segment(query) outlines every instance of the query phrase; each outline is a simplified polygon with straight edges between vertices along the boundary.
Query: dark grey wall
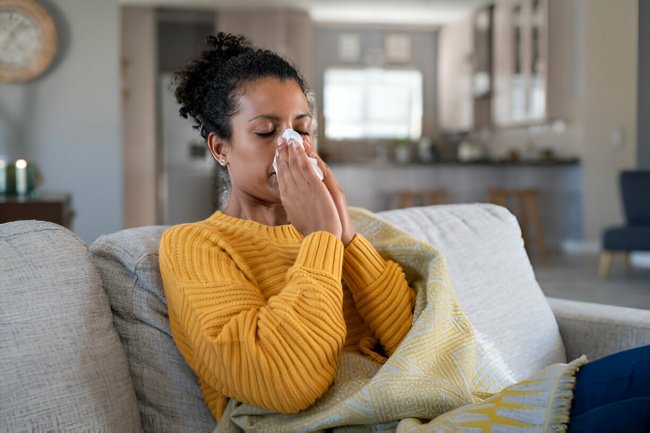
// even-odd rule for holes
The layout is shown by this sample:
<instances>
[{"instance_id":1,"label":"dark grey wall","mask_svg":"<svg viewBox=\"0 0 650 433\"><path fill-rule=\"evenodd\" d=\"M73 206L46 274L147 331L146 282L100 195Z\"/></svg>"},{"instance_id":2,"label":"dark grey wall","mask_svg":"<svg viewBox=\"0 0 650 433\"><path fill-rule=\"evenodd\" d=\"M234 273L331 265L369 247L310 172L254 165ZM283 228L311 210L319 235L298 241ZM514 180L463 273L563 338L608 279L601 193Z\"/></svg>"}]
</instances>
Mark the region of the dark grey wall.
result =
<instances>
[{"instance_id":1,"label":"dark grey wall","mask_svg":"<svg viewBox=\"0 0 650 433\"><path fill-rule=\"evenodd\" d=\"M638 7L639 11L638 16L638 85L637 136L638 143L637 146L637 167L640 169L650 169L650 3L646 0L638 0Z\"/></svg>"}]
</instances>

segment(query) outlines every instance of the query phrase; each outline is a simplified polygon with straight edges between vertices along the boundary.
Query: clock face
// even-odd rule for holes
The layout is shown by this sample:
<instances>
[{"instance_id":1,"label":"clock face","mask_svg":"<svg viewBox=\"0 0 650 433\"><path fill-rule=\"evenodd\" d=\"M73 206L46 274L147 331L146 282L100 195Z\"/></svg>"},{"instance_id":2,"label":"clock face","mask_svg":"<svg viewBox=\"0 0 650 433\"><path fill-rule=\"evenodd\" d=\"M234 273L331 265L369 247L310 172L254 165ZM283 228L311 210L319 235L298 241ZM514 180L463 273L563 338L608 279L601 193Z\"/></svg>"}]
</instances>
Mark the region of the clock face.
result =
<instances>
[{"instance_id":1,"label":"clock face","mask_svg":"<svg viewBox=\"0 0 650 433\"><path fill-rule=\"evenodd\" d=\"M0 10L0 65L7 68L20 68L25 66L33 60L42 47L40 30L32 18L17 10Z\"/></svg>"},{"instance_id":2,"label":"clock face","mask_svg":"<svg viewBox=\"0 0 650 433\"><path fill-rule=\"evenodd\" d=\"M45 71L53 59L57 48L57 35L54 23L48 12L33 0L0 0L0 81L15 82L22 82L33 78Z\"/></svg>"}]
</instances>

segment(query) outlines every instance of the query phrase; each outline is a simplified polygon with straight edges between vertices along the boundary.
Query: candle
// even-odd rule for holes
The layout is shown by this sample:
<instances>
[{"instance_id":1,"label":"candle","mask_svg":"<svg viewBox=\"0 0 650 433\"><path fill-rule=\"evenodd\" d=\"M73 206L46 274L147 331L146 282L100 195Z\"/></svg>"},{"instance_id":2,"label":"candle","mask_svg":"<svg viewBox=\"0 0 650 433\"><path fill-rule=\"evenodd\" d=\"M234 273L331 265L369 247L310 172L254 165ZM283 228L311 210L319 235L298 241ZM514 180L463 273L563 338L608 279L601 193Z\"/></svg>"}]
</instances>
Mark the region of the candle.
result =
<instances>
[{"instance_id":1,"label":"candle","mask_svg":"<svg viewBox=\"0 0 650 433\"><path fill-rule=\"evenodd\" d=\"M18 159L15 164L16 172L16 191L18 195L26 195L28 186L27 175L27 161L23 159Z\"/></svg>"},{"instance_id":2,"label":"candle","mask_svg":"<svg viewBox=\"0 0 650 433\"><path fill-rule=\"evenodd\" d=\"M0 159L0 194L5 194L6 192L7 187L6 182L6 164L4 160L5 159Z\"/></svg>"}]
</instances>

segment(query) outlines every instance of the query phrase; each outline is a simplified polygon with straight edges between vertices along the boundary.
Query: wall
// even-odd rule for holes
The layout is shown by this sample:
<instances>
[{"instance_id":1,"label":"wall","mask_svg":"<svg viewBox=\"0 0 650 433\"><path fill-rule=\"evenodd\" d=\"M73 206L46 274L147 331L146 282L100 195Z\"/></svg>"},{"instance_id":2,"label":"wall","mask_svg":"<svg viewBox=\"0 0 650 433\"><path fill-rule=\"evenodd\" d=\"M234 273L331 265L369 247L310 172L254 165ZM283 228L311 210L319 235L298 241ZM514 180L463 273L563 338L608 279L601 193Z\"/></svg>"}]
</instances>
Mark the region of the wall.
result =
<instances>
[{"instance_id":1,"label":"wall","mask_svg":"<svg viewBox=\"0 0 650 433\"><path fill-rule=\"evenodd\" d=\"M44 0L38 2L52 14L59 32L59 52L53 65L46 74L30 82L21 84L0 84L0 153L9 158L25 157L39 166L44 178L43 190L71 193L76 216L73 222L73 230L86 242L92 242L101 234L113 232L123 227L123 191L120 104L119 45L120 18L118 0L89 1L85 0Z\"/></svg>"},{"instance_id":2,"label":"wall","mask_svg":"<svg viewBox=\"0 0 650 433\"><path fill-rule=\"evenodd\" d=\"M642 0L638 0L639 15L638 22L638 59L639 57L638 80L638 127L637 168L641 169L650 170L650 80L645 78L650 76L650 26L646 25L650 22L650 3ZM643 27L641 23L647 23Z\"/></svg>"},{"instance_id":3,"label":"wall","mask_svg":"<svg viewBox=\"0 0 650 433\"><path fill-rule=\"evenodd\" d=\"M637 0L583 0L585 13L585 64L584 141L583 163L584 167L584 239L587 246L595 249L599 248L602 231L605 227L621 223L623 219L619 190L618 176L621 169L635 168L637 155L637 121L636 117L637 103L637 76L638 36L637 21L638 5ZM619 128L623 134L623 143L617 147L613 144L612 133Z\"/></svg>"}]
</instances>

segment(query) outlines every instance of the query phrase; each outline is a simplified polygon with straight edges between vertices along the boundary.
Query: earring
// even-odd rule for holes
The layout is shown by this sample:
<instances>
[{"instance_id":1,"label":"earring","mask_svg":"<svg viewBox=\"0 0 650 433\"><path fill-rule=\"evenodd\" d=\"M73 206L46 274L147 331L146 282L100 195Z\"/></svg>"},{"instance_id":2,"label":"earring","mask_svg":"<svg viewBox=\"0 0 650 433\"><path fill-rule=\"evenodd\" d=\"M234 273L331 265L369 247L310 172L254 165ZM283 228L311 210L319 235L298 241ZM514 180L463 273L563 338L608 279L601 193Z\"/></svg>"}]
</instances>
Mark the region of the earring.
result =
<instances>
[{"instance_id":1,"label":"earring","mask_svg":"<svg viewBox=\"0 0 650 433\"><path fill-rule=\"evenodd\" d=\"M227 163L226 165L226 160L224 159L222 159L218 162L220 162L220 166L221 165L224 167L226 167Z\"/></svg>"}]
</instances>

